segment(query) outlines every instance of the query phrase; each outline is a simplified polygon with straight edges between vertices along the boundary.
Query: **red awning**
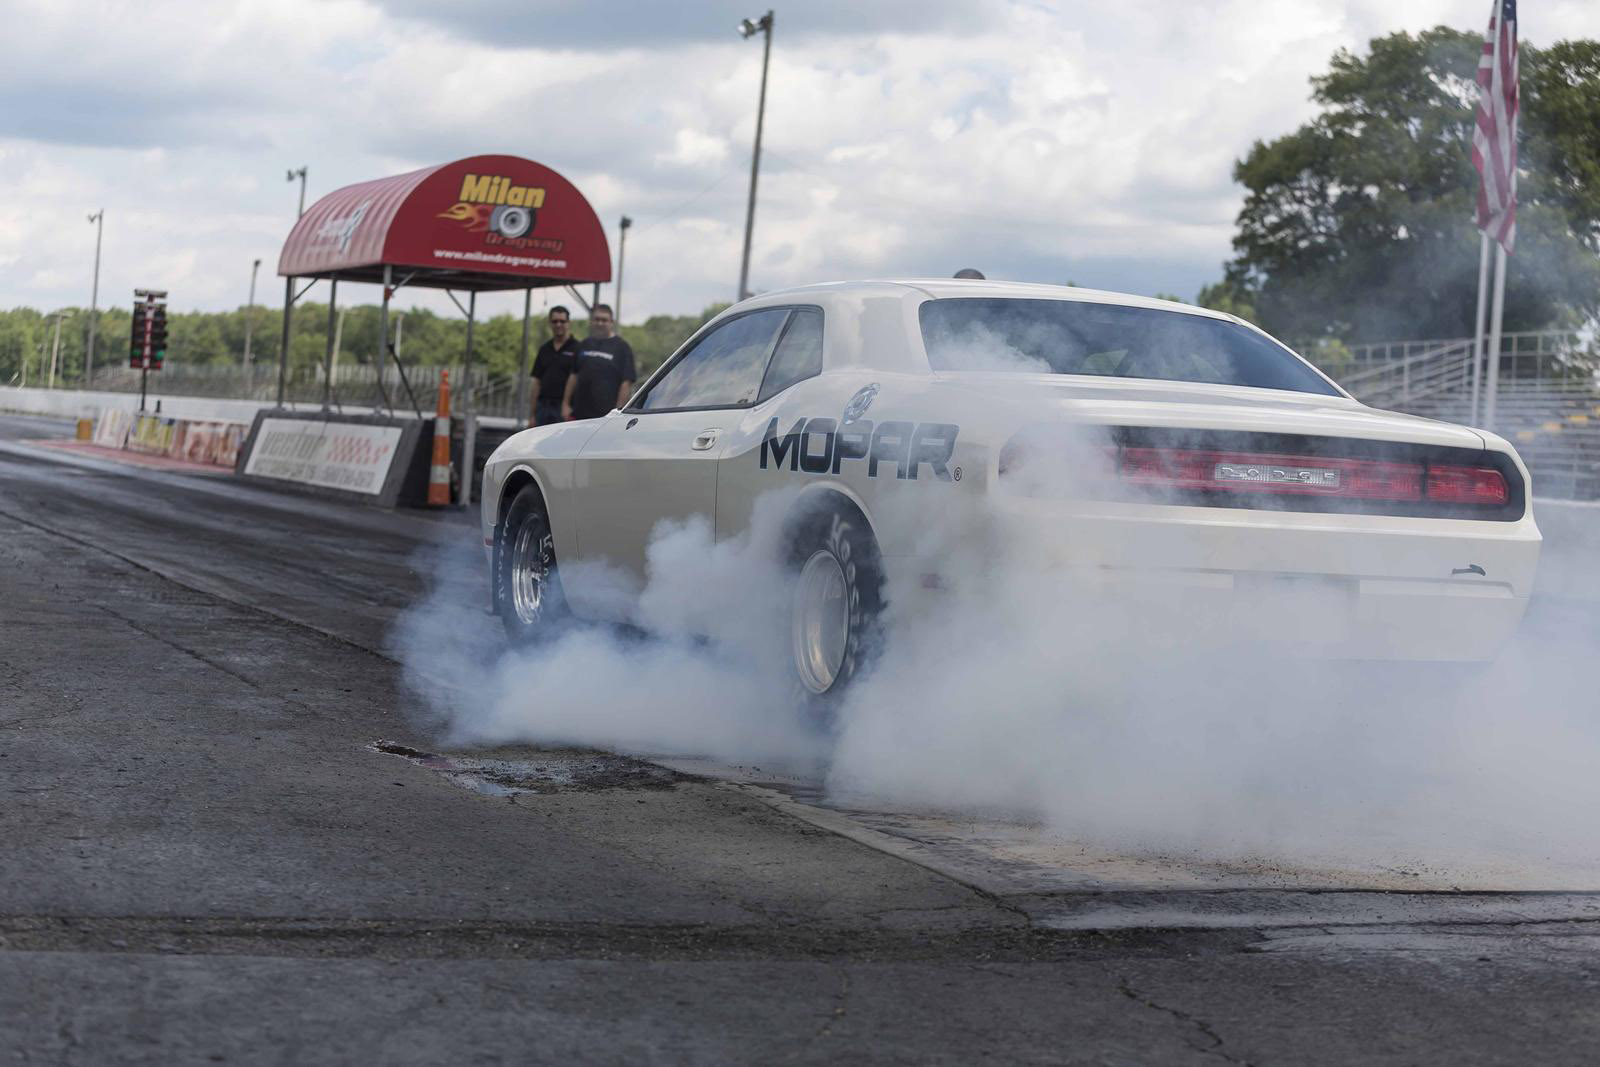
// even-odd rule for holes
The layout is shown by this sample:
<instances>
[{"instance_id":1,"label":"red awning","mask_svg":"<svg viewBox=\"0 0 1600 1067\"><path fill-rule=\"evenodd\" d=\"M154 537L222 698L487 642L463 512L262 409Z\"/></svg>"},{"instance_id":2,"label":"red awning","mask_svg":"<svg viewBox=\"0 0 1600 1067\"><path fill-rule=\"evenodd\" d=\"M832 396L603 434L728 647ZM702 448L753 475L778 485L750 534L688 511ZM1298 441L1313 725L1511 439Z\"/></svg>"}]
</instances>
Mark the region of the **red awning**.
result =
<instances>
[{"instance_id":1,"label":"red awning","mask_svg":"<svg viewBox=\"0 0 1600 1067\"><path fill-rule=\"evenodd\" d=\"M393 267L396 284L409 277L408 285L483 290L604 282L611 278L608 244L601 223L582 194L565 178L543 165L514 156L485 155L344 187L319 199L298 221L282 248L278 275L381 282L385 265Z\"/></svg>"}]
</instances>

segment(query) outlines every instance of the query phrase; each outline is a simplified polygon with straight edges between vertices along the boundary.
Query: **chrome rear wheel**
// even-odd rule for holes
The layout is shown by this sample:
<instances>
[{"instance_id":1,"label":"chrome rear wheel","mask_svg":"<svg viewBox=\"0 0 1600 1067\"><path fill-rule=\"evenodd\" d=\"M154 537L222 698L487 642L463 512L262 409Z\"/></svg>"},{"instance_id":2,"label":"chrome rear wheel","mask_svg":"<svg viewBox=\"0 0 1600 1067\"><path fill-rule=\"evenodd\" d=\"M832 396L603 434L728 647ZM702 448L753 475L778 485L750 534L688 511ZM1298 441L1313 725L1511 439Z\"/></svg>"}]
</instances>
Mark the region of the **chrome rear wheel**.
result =
<instances>
[{"instance_id":1,"label":"chrome rear wheel","mask_svg":"<svg viewBox=\"0 0 1600 1067\"><path fill-rule=\"evenodd\" d=\"M802 684L813 694L827 693L838 678L849 643L851 624L849 591L844 566L830 549L819 549L807 559L801 570L793 598L791 629L795 668Z\"/></svg>"}]
</instances>

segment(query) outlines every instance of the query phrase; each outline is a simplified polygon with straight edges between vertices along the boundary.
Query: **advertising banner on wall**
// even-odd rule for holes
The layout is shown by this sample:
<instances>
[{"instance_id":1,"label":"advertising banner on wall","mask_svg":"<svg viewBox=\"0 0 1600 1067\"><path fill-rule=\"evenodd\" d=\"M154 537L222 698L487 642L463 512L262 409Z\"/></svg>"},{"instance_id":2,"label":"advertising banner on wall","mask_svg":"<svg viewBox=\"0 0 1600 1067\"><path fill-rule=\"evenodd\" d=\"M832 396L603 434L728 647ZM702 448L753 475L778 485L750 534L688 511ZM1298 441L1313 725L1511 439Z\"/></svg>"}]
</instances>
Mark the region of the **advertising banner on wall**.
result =
<instances>
[{"instance_id":1,"label":"advertising banner on wall","mask_svg":"<svg viewBox=\"0 0 1600 1067\"><path fill-rule=\"evenodd\" d=\"M296 485L326 495L361 498L387 507L397 503L414 464L416 445L423 423L414 420L394 421L371 418L265 411L259 413L244 449L240 453L236 473L245 478Z\"/></svg>"}]
</instances>

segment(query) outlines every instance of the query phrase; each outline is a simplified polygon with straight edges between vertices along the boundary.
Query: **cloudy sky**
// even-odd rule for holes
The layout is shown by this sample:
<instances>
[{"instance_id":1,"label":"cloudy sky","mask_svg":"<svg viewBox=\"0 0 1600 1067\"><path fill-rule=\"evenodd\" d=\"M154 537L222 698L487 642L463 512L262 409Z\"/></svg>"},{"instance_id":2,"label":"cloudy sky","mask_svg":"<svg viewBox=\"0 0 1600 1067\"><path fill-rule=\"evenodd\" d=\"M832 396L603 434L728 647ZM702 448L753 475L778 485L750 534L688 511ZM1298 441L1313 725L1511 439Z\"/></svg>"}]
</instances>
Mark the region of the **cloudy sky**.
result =
<instances>
[{"instance_id":1,"label":"cloudy sky","mask_svg":"<svg viewBox=\"0 0 1600 1067\"><path fill-rule=\"evenodd\" d=\"M0 0L0 306L87 304L95 239L88 212L107 211L100 303L127 303L137 285L166 287L176 308L222 309L245 302L252 258L263 259L260 302L282 301L273 272L297 202L285 169L307 164L311 200L345 184L478 153L507 152L542 161L578 184L610 228L630 214L624 317L687 312L734 295L762 48L735 33L737 20L765 6L710 0L189 0ZM1310 114L1307 79L1337 50L1395 30L1486 23L1488 0L876 0L814 0L778 7L751 283L756 290L846 277L944 275L969 264L997 276L1190 297L1220 272L1240 198L1229 169L1254 139L1284 133ZM1600 4L1592 0L1523 0L1524 40L1600 35ZM511 309L513 297L494 297L487 310Z\"/></svg>"}]
</instances>

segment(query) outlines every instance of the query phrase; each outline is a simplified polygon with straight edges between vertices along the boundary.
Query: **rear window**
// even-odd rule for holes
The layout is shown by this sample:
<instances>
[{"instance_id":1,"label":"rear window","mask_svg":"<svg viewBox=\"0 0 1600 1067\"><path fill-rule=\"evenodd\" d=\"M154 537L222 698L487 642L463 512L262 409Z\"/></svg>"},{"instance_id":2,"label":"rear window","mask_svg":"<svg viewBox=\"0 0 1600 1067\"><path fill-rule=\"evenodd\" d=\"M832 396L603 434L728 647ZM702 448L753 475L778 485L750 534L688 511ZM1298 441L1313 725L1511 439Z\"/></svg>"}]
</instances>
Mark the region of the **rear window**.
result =
<instances>
[{"instance_id":1,"label":"rear window","mask_svg":"<svg viewBox=\"0 0 1600 1067\"><path fill-rule=\"evenodd\" d=\"M1339 392L1290 352L1252 330L1227 321L1178 312L1065 300L952 298L927 301L920 308L920 323L930 364L935 371L975 371L1085 375L1235 385L1333 395Z\"/></svg>"}]
</instances>

